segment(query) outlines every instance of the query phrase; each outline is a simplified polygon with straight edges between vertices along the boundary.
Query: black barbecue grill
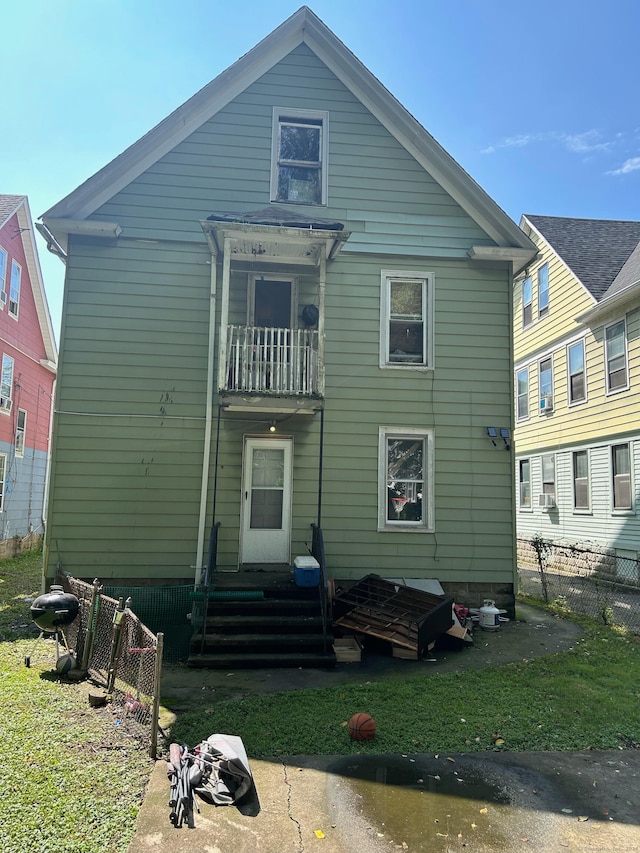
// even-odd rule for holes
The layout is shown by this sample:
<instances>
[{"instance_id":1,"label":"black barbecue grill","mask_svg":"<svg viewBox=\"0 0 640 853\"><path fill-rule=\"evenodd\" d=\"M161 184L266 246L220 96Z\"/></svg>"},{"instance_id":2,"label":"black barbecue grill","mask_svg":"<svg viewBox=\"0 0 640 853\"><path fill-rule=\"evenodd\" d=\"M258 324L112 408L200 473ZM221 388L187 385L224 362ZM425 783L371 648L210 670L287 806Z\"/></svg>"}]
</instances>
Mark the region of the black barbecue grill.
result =
<instances>
[{"instance_id":1,"label":"black barbecue grill","mask_svg":"<svg viewBox=\"0 0 640 853\"><path fill-rule=\"evenodd\" d=\"M55 636L56 642L56 658L60 639L67 646L66 639L62 630L74 621L78 615L80 606L78 598L74 594L64 591L62 586L53 584L50 588L49 592L42 594L35 599L30 608L32 619L40 630L40 634L37 643L44 635ZM25 657L25 666L30 667L31 653Z\"/></svg>"}]
</instances>

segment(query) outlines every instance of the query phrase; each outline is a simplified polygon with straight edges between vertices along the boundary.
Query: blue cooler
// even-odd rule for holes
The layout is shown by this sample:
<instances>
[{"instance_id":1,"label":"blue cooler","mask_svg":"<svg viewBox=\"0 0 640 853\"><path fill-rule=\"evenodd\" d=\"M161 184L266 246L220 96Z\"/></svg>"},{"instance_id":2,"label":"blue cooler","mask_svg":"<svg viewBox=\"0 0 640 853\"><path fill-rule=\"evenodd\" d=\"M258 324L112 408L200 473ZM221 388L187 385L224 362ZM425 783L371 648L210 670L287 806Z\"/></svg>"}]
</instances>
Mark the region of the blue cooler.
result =
<instances>
[{"instance_id":1,"label":"blue cooler","mask_svg":"<svg viewBox=\"0 0 640 853\"><path fill-rule=\"evenodd\" d=\"M311 587L318 586L319 582L319 564L315 558L311 556L297 556L294 561L294 575L296 585L300 587Z\"/></svg>"}]
</instances>

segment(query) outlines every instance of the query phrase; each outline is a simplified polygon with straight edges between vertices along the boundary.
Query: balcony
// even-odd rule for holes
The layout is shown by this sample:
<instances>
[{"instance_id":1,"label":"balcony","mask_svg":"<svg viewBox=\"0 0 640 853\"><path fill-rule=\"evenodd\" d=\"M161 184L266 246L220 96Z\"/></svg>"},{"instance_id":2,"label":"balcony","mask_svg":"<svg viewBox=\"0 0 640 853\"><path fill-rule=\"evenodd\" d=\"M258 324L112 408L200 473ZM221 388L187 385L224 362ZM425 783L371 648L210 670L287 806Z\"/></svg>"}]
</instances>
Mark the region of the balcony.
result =
<instances>
[{"instance_id":1,"label":"balcony","mask_svg":"<svg viewBox=\"0 0 640 853\"><path fill-rule=\"evenodd\" d=\"M222 391L283 397L316 397L323 395L319 355L319 334L317 330L282 328L272 328L233 325L227 326L226 343L226 358Z\"/></svg>"}]
</instances>

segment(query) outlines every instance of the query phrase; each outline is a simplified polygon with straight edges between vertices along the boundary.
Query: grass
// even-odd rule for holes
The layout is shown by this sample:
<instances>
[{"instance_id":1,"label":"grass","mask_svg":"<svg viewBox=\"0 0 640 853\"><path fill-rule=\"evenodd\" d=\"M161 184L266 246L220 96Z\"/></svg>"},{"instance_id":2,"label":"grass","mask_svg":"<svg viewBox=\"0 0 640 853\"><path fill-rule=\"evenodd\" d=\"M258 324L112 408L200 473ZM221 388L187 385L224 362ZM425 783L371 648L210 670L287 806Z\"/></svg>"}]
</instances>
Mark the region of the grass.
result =
<instances>
[{"instance_id":1,"label":"grass","mask_svg":"<svg viewBox=\"0 0 640 853\"><path fill-rule=\"evenodd\" d=\"M435 752L442 753L494 750L564 750L594 748L638 748L640 737L640 638L582 617L583 637L567 652L500 667L322 689L311 689L206 703L176 718L170 739L194 745L215 731L241 735L249 756L258 758L290 754L323 754ZM33 628L28 610L30 599L39 593L40 553L0 562L0 728L3 738L2 791L0 815L5 853L118 853L127 848L151 765L145 751L118 731L109 712L88 708L86 685L66 682L51 675L52 661L27 669L22 660L33 645ZM349 740L345 722L359 710L372 714L378 724L375 741L357 744Z\"/></svg>"},{"instance_id":2,"label":"grass","mask_svg":"<svg viewBox=\"0 0 640 853\"><path fill-rule=\"evenodd\" d=\"M112 713L88 707L87 685L68 682L51 673L56 648L51 640L41 643L30 668L24 666L24 657L34 649L35 629L30 617L29 603L40 591L41 552L32 552L20 557L0 562L0 722L3 758L1 776L0 819L3 853L113 853L125 851L133 830L143 791L153 765L145 751L117 728Z\"/></svg>"},{"instance_id":3,"label":"grass","mask_svg":"<svg viewBox=\"0 0 640 853\"><path fill-rule=\"evenodd\" d=\"M194 744L214 731L241 732L249 755L260 757L288 754L346 754L358 752L464 752L500 749L516 751L603 748L634 748L640 745L640 642L637 637L583 620L586 635L570 650L560 654L484 670L450 673L317 690L313 689L227 701L180 716L172 728L172 739ZM375 740L365 744L350 742L345 726L351 715L362 710L372 715L378 724Z\"/></svg>"}]
</instances>

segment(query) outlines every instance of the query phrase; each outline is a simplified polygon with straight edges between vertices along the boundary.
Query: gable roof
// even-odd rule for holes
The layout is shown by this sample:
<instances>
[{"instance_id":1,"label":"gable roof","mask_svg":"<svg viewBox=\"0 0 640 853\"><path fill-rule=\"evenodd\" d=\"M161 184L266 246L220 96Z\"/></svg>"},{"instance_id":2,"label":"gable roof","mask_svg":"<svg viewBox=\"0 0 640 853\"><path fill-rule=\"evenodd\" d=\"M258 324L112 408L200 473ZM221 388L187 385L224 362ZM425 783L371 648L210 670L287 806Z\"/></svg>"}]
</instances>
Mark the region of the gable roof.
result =
<instances>
[{"instance_id":1,"label":"gable roof","mask_svg":"<svg viewBox=\"0 0 640 853\"><path fill-rule=\"evenodd\" d=\"M42 215L41 219L85 219L215 114L299 45L305 43L491 238L500 247L513 247L534 253L534 247L528 238L506 214L310 9L303 6L262 41L102 169Z\"/></svg>"},{"instance_id":2,"label":"gable roof","mask_svg":"<svg viewBox=\"0 0 640 853\"><path fill-rule=\"evenodd\" d=\"M32 220L27 197L15 195L0 195L0 231L13 215L17 215L20 231L40 329L47 359L47 367L55 373L57 362L57 349L36 245Z\"/></svg>"},{"instance_id":3,"label":"gable roof","mask_svg":"<svg viewBox=\"0 0 640 853\"><path fill-rule=\"evenodd\" d=\"M555 251L598 303L603 298L640 242L640 222L612 220L570 218L524 214L523 218Z\"/></svg>"}]
</instances>

